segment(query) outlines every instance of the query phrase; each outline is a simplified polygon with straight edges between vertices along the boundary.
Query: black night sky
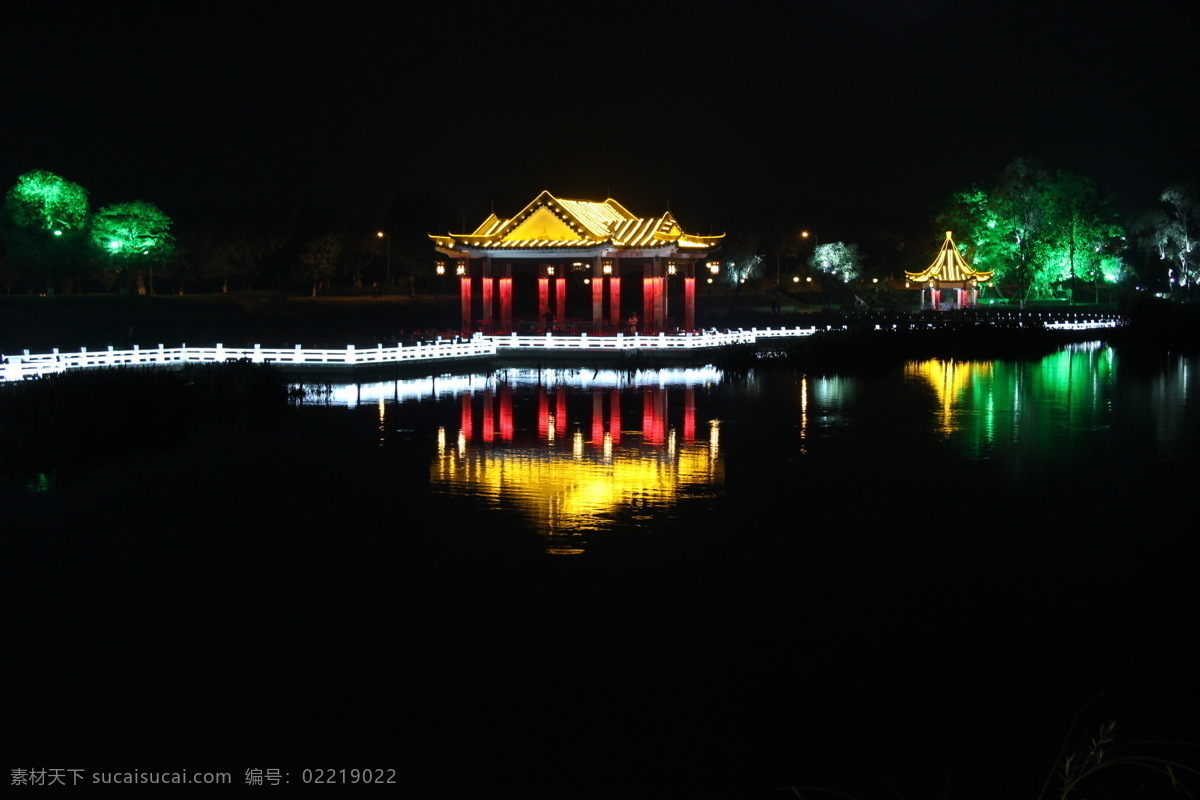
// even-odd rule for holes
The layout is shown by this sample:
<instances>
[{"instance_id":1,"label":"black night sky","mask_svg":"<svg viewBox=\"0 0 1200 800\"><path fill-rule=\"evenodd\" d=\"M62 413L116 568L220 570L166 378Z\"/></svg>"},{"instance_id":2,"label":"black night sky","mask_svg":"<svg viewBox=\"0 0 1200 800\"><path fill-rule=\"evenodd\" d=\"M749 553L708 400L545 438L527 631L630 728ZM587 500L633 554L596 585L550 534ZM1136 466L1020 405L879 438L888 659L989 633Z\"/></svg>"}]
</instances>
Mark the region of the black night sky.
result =
<instances>
[{"instance_id":1,"label":"black night sky","mask_svg":"<svg viewBox=\"0 0 1200 800\"><path fill-rule=\"evenodd\" d=\"M1179 18L1149 5L910 2L748 4L706 8L696 5L455 4L441 7L364 5L128 10L105 3L81 9L27 8L6 26L1 168L6 184L28 169L48 169L89 188L94 205L143 198L166 208L287 204L338 209L351 216L377 219L398 192L431 192L446 216L472 227L493 208L502 216L515 212L544 188L562 197L620 200L637 214L656 215L669 207L686 227L701 233L729 231L763 216L810 220L853 216L931 221L930 208L955 190L987 181L1017 155L1087 174L1130 215L1152 204L1165 185L1194 177L1198 104L1189 99L1193 33Z\"/></svg>"}]
</instances>

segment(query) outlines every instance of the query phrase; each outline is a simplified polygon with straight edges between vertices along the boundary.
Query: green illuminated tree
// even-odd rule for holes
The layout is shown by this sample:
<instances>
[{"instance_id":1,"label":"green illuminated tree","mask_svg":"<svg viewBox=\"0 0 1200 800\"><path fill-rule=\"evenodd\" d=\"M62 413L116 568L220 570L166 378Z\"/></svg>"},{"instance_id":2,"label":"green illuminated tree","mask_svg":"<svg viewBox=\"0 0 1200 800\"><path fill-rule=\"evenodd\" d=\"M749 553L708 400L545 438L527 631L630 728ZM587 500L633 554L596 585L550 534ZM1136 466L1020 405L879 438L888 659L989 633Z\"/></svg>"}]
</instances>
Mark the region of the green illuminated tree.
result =
<instances>
[{"instance_id":1,"label":"green illuminated tree","mask_svg":"<svg viewBox=\"0 0 1200 800\"><path fill-rule=\"evenodd\" d=\"M1071 280L1072 286L1077 278L1090 279L1097 288L1101 279L1114 283L1122 275L1122 264L1117 245L1124 235L1124 230L1116 221L1116 215L1091 181L1075 173L1059 172L1054 180L1044 186L1045 230L1045 243L1041 268L1036 270L1037 282L1045 286Z\"/></svg>"},{"instance_id":2,"label":"green illuminated tree","mask_svg":"<svg viewBox=\"0 0 1200 800\"><path fill-rule=\"evenodd\" d=\"M1001 277L1007 276L1016 282L1022 306L1030 296L1047 293L1050 285L1039 268L1043 256L1046 242L1044 227L1046 207L1045 186L1049 179L1048 169L1030 159L1018 158L1006 167L991 195L991 205L1000 234L1005 240L1007 263L1001 273Z\"/></svg>"},{"instance_id":3,"label":"green illuminated tree","mask_svg":"<svg viewBox=\"0 0 1200 800\"><path fill-rule=\"evenodd\" d=\"M86 226L88 218L88 195L86 189L53 173L41 170L35 170L19 176L16 183L6 194L5 203L6 214L18 225L52 232L78 229Z\"/></svg>"},{"instance_id":4,"label":"green illuminated tree","mask_svg":"<svg viewBox=\"0 0 1200 800\"><path fill-rule=\"evenodd\" d=\"M139 200L107 206L97 211L92 220L91 242L108 268L119 278L131 276L135 279L140 293L144 292L144 274L149 277L149 290L153 293L153 268L163 264L172 257L174 250L174 239L171 232L172 220L154 204Z\"/></svg>"},{"instance_id":5,"label":"green illuminated tree","mask_svg":"<svg viewBox=\"0 0 1200 800\"><path fill-rule=\"evenodd\" d=\"M996 272L995 282L1013 284L1017 287L1017 298L1023 305L1030 295L1047 289L1037 269L1044 247L1045 185L1048 179L1048 170L1032 161L1018 158L1007 166L991 187L976 187L953 195L945 210L938 216L940 228L953 231L956 241L970 252L968 260L976 270Z\"/></svg>"},{"instance_id":6,"label":"green illuminated tree","mask_svg":"<svg viewBox=\"0 0 1200 800\"><path fill-rule=\"evenodd\" d=\"M81 263L81 245L88 223L88 193L84 188L49 171L35 170L21 175L5 195L2 214L5 238L10 259L31 284L44 279L47 295L54 292L54 276L68 274Z\"/></svg>"},{"instance_id":7,"label":"green illuminated tree","mask_svg":"<svg viewBox=\"0 0 1200 800\"><path fill-rule=\"evenodd\" d=\"M940 228L954 231L956 241L967 250L967 259L976 270L996 272L995 284L1016 285L1016 299L1022 304L1034 297L1045 297L1074 278L1091 279L1098 288L1099 280L1116 281L1125 270L1119 252L1124 233L1109 205L1091 181L1080 175L1063 171L1054 173L1044 166L1027 159L1016 159L999 175L992 187L977 187L954 194L938 218Z\"/></svg>"}]
</instances>

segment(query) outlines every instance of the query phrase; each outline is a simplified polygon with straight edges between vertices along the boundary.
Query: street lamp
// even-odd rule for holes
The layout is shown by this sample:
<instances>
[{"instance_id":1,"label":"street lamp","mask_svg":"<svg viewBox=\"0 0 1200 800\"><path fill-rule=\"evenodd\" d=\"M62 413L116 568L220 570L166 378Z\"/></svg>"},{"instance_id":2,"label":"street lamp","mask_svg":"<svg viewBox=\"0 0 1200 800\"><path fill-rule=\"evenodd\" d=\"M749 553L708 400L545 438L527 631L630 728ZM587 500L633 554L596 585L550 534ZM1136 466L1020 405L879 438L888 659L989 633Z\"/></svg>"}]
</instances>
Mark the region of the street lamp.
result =
<instances>
[{"instance_id":1,"label":"street lamp","mask_svg":"<svg viewBox=\"0 0 1200 800\"><path fill-rule=\"evenodd\" d=\"M377 232L377 237L385 240L386 244L386 276L385 287L390 289L390 237L383 231Z\"/></svg>"},{"instance_id":2,"label":"street lamp","mask_svg":"<svg viewBox=\"0 0 1200 800\"><path fill-rule=\"evenodd\" d=\"M807 230L802 230L800 236L806 243L811 237L812 243L812 255L815 255L817 247L819 246L819 239L816 234L812 234ZM802 266L808 266L808 259L802 259ZM811 276L809 278L811 282Z\"/></svg>"}]
</instances>

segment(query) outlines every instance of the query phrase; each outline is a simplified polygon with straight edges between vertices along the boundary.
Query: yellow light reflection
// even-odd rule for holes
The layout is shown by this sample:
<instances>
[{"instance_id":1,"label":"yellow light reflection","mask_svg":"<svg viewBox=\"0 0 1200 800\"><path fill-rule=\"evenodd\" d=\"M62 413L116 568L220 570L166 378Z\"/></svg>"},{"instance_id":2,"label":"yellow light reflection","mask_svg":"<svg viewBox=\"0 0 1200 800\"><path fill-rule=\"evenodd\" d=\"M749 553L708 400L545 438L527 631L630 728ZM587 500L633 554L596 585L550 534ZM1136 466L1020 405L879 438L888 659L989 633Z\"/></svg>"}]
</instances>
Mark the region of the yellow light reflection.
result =
<instances>
[{"instance_id":1,"label":"yellow light reflection","mask_svg":"<svg viewBox=\"0 0 1200 800\"><path fill-rule=\"evenodd\" d=\"M800 421L799 432L801 443L800 451L803 454L807 452L806 441L808 437L808 428L809 424L808 413L808 385L807 374L801 377L800 392Z\"/></svg>"},{"instance_id":2,"label":"yellow light reflection","mask_svg":"<svg viewBox=\"0 0 1200 800\"><path fill-rule=\"evenodd\" d=\"M378 403L378 418L379 422L378 426L379 438L379 443L383 447L386 441L385 416L385 400L380 396Z\"/></svg>"},{"instance_id":3,"label":"yellow light reflection","mask_svg":"<svg viewBox=\"0 0 1200 800\"><path fill-rule=\"evenodd\" d=\"M548 537L547 553L582 552L584 534L606 529L619 514L648 506L664 507L676 503L683 489L723 484L723 468L718 458L719 426L712 424L708 441L694 441L675 448L628 445L613 448L611 436L606 434L600 448L588 453L582 435L577 435L571 448L507 448L468 443L456 453L440 447L431 469L432 484L462 490L500 504L513 505Z\"/></svg>"},{"instance_id":4,"label":"yellow light reflection","mask_svg":"<svg viewBox=\"0 0 1200 800\"><path fill-rule=\"evenodd\" d=\"M952 433L959 427L955 417L955 407L974 378L990 378L993 367L992 362L957 362L931 359L923 362L910 362L905 365L905 376L925 379L933 388L938 400L939 431L946 436Z\"/></svg>"}]
</instances>

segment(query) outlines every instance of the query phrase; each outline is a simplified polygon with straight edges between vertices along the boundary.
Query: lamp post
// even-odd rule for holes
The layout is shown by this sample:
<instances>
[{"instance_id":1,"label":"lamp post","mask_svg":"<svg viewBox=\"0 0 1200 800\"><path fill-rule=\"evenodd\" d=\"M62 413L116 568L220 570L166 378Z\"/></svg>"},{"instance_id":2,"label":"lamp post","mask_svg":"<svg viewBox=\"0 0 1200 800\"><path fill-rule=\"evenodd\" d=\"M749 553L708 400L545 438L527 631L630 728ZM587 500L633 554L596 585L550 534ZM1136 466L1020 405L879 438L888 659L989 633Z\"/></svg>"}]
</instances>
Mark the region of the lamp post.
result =
<instances>
[{"instance_id":1,"label":"lamp post","mask_svg":"<svg viewBox=\"0 0 1200 800\"><path fill-rule=\"evenodd\" d=\"M377 232L377 237L385 240L386 246L386 272L385 289L390 291L390 236L382 231Z\"/></svg>"},{"instance_id":2,"label":"lamp post","mask_svg":"<svg viewBox=\"0 0 1200 800\"><path fill-rule=\"evenodd\" d=\"M819 239L816 235L811 233L807 230L803 230L800 235L803 240L807 243L811 238L812 242L812 248L810 254L810 258L814 255L819 244ZM805 259L806 265L809 259Z\"/></svg>"}]
</instances>

